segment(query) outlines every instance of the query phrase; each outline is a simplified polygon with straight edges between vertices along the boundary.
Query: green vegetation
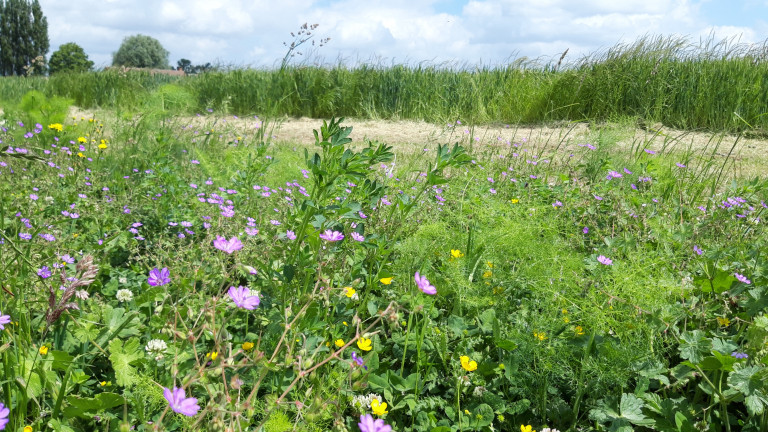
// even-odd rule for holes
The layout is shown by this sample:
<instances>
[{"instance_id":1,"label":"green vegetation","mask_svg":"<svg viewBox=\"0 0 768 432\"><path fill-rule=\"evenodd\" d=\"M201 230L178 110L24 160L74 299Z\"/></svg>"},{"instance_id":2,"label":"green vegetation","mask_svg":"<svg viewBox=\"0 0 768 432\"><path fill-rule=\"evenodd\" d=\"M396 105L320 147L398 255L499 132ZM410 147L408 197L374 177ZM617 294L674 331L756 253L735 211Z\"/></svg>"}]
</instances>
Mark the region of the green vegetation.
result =
<instances>
[{"instance_id":1,"label":"green vegetation","mask_svg":"<svg viewBox=\"0 0 768 432\"><path fill-rule=\"evenodd\" d=\"M406 66L379 67L368 65L352 68L340 66L327 68L287 66L282 70L238 70L203 73L192 77L176 78L139 72L109 71L70 76L54 76L48 80L10 79L0 80L0 101L14 102L31 89L74 100L77 105L86 108L114 108L125 111L140 110L145 99L162 86L171 82L187 89L197 100L191 112L202 112L208 108L239 115L255 112L279 115L327 118L336 115L365 118L422 119L433 122L450 122L460 117L475 123L536 123L561 120L598 122L632 118L645 128L657 123L686 130L741 131L764 134L768 128L768 60L764 44L756 46L732 44L727 41L694 45L680 39L647 38L630 45L620 45L560 67L520 61L499 68L458 69L446 67Z\"/></svg>"},{"instance_id":2,"label":"green vegetation","mask_svg":"<svg viewBox=\"0 0 768 432\"><path fill-rule=\"evenodd\" d=\"M173 117L195 100L185 80L160 86L143 105L156 114L94 118L50 123L62 110L62 100L31 92L5 120L0 157L0 338L0 402L10 410L8 430L175 430L356 431L362 414L381 418L396 431L443 432L535 429L628 431L765 430L768 425L768 363L766 180L737 177L738 160L717 150L737 146L719 135L697 151L685 147L683 136L665 135L662 143L652 147L642 137L619 145L619 132L608 126L596 127L585 142L563 134L543 144L499 138L494 144L476 145L466 121L450 123L460 141L440 143L426 152L379 142L353 142L343 120L318 123L314 145L270 141L269 121L204 111L201 116Z\"/></svg>"},{"instance_id":3,"label":"green vegetation","mask_svg":"<svg viewBox=\"0 0 768 432\"><path fill-rule=\"evenodd\" d=\"M113 56L113 66L119 66L141 68L148 68L167 69L170 67L168 57L170 52L166 51L158 40L149 36L139 34L132 36L126 37L118 50Z\"/></svg>"},{"instance_id":4,"label":"green vegetation","mask_svg":"<svg viewBox=\"0 0 768 432\"><path fill-rule=\"evenodd\" d=\"M17 75L21 76L32 75L42 75L46 72L44 55L48 52L49 46L48 29L47 20L43 13L38 0L0 0L0 76Z\"/></svg>"},{"instance_id":5,"label":"green vegetation","mask_svg":"<svg viewBox=\"0 0 768 432\"><path fill-rule=\"evenodd\" d=\"M81 47L75 43L71 42L62 45L51 55L49 63L49 70L50 74L54 74L64 72L68 72L83 73L92 70L94 63L88 59L87 55Z\"/></svg>"}]
</instances>

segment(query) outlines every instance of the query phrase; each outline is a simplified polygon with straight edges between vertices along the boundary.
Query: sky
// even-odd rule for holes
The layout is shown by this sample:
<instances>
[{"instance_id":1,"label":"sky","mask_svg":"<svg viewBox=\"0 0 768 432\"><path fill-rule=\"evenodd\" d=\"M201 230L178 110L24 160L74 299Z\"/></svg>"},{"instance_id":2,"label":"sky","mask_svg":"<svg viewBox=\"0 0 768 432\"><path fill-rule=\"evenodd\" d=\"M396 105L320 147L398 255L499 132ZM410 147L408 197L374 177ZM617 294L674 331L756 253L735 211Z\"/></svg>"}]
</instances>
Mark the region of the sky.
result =
<instances>
[{"instance_id":1,"label":"sky","mask_svg":"<svg viewBox=\"0 0 768 432\"><path fill-rule=\"evenodd\" d=\"M768 0L361 0L39 0L48 21L52 54L63 43L74 42L81 46L98 67L109 66L124 37L142 33L157 39L168 51L171 66L183 57L195 64L209 63L237 67L278 67L293 37L303 23L319 24L313 34L315 42L330 38L326 45L312 48L309 42L297 50L303 54L292 57L292 62L357 65L362 63L380 65L407 64L500 66L522 57L547 61L558 58L568 48L567 61L607 49L619 43L630 43L645 35L686 37L695 43L712 35L717 41L728 38L741 43L764 43L768 38Z\"/></svg>"}]
</instances>

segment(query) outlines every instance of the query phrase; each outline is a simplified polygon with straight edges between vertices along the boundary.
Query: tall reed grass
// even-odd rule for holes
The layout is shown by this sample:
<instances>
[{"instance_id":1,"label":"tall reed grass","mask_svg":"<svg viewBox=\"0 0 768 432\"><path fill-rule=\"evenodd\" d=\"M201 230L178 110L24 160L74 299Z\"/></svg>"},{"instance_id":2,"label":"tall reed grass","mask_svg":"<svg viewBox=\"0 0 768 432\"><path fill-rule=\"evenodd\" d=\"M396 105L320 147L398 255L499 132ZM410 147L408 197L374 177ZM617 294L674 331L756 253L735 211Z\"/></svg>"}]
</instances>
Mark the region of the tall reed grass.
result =
<instances>
[{"instance_id":1,"label":"tall reed grass","mask_svg":"<svg viewBox=\"0 0 768 432\"><path fill-rule=\"evenodd\" d=\"M561 65L521 59L502 67L462 67L438 65L378 65L315 67L293 66L283 70L243 69L207 73L181 78L138 72L103 71L83 74L57 75L47 78L0 78L0 101L17 101L27 90L36 89L48 94L67 97L83 108L141 109L144 101L160 88L171 84L181 87L196 100L192 110L217 109L235 114L262 113L274 115L321 117L342 116L395 119L420 119L435 122L460 118L477 123L534 123L552 121L600 121L629 117L678 128L729 131L751 130L761 134L768 130L768 40L760 44L740 44L731 39L719 41L708 39L694 43L684 38L662 37L644 37L630 44L620 44Z\"/></svg>"}]
</instances>

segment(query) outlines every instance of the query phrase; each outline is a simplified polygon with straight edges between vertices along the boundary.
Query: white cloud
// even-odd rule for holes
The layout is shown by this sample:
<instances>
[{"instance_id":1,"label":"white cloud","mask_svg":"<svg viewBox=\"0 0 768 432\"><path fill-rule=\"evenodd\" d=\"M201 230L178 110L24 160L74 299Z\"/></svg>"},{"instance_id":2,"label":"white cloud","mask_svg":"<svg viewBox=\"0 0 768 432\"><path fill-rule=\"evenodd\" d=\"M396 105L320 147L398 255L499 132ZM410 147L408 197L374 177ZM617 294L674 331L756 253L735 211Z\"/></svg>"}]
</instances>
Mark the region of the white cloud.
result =
<instances>
[{"instance_id":1,"label":"white cloud","mask_svg":"<svg viewBox=\"0 0 768 432\"><path fill-rule=\"evenodd\" d=\"M689 35L694 39L712 32L723 37L742 34L741 42L754 42L768 27L764 20L753 28L748 25L728 25L705 19L700 12L700 0L540 0L468 0L459 13L443 13L437 0L346 0L332 1L302 0L69 0L40 0L49 22L52 51L63 43L72 41L80 44L98 65L108 65L124 37L139 33L157 38L169 51L172 65L181 57L200 63L219 60L226 64L271 66L279 63L285 53L283 42L291 42L290 34L304 22L319 23L317 38L331 37L330 44L313 52L331 61L338 58L367 60L376 57L395 62L446 61L474 64L480 61L493 64L509 60L510 56L545 57L557 56L568 48L570 59L612 46L618 42L631 42L644 35L670 34ZM743 8L746 22L749 9Z\"/></svg>"}]
</instances>

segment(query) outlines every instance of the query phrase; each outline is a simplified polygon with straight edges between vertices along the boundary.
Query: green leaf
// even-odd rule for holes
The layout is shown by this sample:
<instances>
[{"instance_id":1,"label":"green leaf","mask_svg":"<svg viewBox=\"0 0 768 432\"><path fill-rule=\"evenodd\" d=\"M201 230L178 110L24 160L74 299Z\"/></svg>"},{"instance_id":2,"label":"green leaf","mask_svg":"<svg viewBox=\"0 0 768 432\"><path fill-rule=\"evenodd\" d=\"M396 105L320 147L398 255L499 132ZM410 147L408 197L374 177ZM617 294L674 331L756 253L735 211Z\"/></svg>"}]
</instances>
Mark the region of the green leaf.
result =
<instances>
[{"instance_id":1,"label":"green leaf","mask_svg":"<svg viewBox=\"0 0 768 432\"><path fill-rule=\"evenodd\" d=\"M51 368L55 370L66 371L69 367L74 357L66 352L62 351L50 351L49 354L53 359L51 364Z\"/></svg>"},{"instance_id":2,"label":"green leaf","mask_svg":"<svg viewBox=\"0 0 768 432\"><path fill-rule=\"evenodd\" d=\"M625 393L622 396L619 407L622 419L624 418L634 424L639 425L653 424L653 421L649 419L642 413L643 401L634 395Z\"/></svg>"},{"instance_id":3,"label":"green leaf","mask_svg":"<svg viewBox=\"0 0 768 432\"><path fill-rule=\"evenodd\" d=\"M761 415L768 404L768 399L765 386L766 382L766 374L768 373L765 368L757 366L747 366L739 369L732 373L728 377L728 384L745 396L745 404L750 415Z\"/></svg>"},{"instance_id":4,"label":"green leaf","mask_svg":"<svg viewBox=\"0 0 768 432\"><path fill-rule=\"evenodd\" d=\"M702 361L704 355L710 352L712 345L703 332L699 330L695 330L693 331L687 331L681 335L681 342L679 348L681 357L690 361L695 364L697 364Z\"/></svg>"},{"instance_id":5,"label":"green leaf","mask_svg":"<svg viewBox=\"0 0 768 432\"><path fill-rule=\"evenodd\" d=\"M140 343L138 338L131 338L124 344L122 340L118 339L114 339L110 342L109 347L110 354L109 359L112 364L115 374L117 384L126 387L132 386L136 381L136 369L130 365L144 358L144 354L140 347Z\"/></svg>"}]
</instances>

